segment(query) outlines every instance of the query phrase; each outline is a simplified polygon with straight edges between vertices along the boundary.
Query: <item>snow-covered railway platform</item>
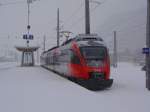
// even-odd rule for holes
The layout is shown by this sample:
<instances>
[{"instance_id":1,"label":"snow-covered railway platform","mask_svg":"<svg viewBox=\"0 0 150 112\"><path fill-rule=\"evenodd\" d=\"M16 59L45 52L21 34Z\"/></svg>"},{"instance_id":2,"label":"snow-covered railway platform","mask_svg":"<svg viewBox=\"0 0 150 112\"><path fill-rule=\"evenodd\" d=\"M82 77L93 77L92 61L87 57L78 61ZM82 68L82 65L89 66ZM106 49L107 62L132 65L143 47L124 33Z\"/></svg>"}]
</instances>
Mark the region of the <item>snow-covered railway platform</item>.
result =
<instances>
[{"instance_id":1,"label":"snow-covered railway platform","mask_svg":"<svg viewBox=\"0 0 150 112\"><path fill-rule=\"evenodd\" d=\"M0 112L150 112L150 93L145 87L145 74L140 67L132 64L126 63L120 63L118 69L112 69L111 75L114 80L114 84L113 84L112 88L103 91L95 92L90 91L55 74L38 66L34 67L26 67L22 68L13 63L5 64L0 64Z\"/></svg>"}]
</instances>

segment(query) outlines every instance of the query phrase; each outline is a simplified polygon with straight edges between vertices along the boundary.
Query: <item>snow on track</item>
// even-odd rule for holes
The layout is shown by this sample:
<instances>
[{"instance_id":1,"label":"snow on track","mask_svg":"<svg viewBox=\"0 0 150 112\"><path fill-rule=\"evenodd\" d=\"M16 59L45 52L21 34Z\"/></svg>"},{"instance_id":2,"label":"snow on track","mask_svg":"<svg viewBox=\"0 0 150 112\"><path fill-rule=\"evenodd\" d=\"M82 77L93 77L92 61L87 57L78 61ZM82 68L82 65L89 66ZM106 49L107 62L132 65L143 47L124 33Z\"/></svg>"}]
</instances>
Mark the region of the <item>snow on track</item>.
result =
<instances>
[{"instance_id":1,"label":"snow on track","mask_svg":"<svg viewBox=\"0 0 150 112\"><path fill-rule=\"evenodd\" d=\"M112 69L112 76L114 79L114 83L112 88L103 91L95 92L90 91L55 74L49 71L38 66L34 67L16 67L16 63L12 68L4 70L0 70L0 112L82 112L139 112L149 112L150 96L150 92L145 89L145 73L141 71L139 66L137 66L127 63L120 63L118 69Z\"/></svg>"}]
</instances>

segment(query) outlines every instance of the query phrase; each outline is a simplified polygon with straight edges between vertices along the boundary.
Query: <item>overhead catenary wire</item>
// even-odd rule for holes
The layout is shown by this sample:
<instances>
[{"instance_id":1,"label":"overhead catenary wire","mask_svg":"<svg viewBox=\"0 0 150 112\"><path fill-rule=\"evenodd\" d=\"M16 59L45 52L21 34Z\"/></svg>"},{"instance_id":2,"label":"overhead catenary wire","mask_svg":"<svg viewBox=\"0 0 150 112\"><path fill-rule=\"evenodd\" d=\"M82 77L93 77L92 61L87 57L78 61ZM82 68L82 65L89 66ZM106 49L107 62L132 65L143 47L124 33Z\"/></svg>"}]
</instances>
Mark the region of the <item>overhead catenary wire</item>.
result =
<instances>
[{"instance_id":1,"label":"overhead catenary wire","mask_svg":"<svg viewBox=\"0 0 150 112\"><path fill-rule=\"evenodd\" d=\"M67 18L64 23L64 25L67 24L68 24L68 23L75 15L79 13L79 12L82 8L84 6L84 2L82 2L80 6Z\"/></svg>"},{"instance_id":2,"label":"overhead catenary wire","mask_svg":"<svg viewBox=\"0 0 150 112\"><path fill-rule=\"evenodd\" d=\"M71 21L73 17L77 15L84 5L84 2L82 2L80 6L66 19L63 25L63 26L69 23L70 19ZM96 11L96 8L101 4L99 4L93 8L92 11L92 13L95 9ZM79 20L80 22L84 17L84 16ZM92 2L93 2L93 1L92 0ZM102 1L102 3L103 3L103 2ZM52 30L53 30L53 29L52 28ZM49 42L49 39L48 40Z\"/></svg>"},{"instance_id":3,"label":"overhead catenary wire","mask_svg":"<svg viewBox=\"0 0 150 112\"><path fill-rule=\"evenodd\" d=\"M84 16L80 17L76 22L72 23L69 27L69 29L71 29L77 25L78 25L80 21L84 19ZM101 5L99 5L95 6L91 11L91 15L97 8Z\"/></svg>"},{"instance_id":4,"label":"overhead catenary wire","mask_svg":"<svg viewBox=\"0 0 150 112\"><path fill-rule=\"evenodd\" d=\"M101 2L93 0L91 0L89 1L97 4L93 9L92 9L90 13L92 14L99 6L107 1L108 0L104 0ZM75 26L78 25L81 20L84 19L84 14L83 16L79 18L76 22L72 23L69 27L69 29L71 29ZM84 3L83 2L83 4L84 4Z\"/></svg>"}]
</instances>

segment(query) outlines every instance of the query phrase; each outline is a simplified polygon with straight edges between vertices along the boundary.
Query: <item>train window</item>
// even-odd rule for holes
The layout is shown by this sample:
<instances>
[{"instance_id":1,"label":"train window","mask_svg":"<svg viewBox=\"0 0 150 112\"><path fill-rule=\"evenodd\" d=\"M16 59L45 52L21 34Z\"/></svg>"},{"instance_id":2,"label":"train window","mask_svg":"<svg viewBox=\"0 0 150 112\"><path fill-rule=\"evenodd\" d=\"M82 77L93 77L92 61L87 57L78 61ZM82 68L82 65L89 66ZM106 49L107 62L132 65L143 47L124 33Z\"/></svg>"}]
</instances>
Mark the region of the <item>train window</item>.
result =
<instances>
[{"instance_id":1,"label":"train window","mask_svg":"<svg viewBox=\"0 0 150 112\"><path fill-rule=\"evenodd\" d=\"M82 47L80 48L82 56L86 59L89 60L93 59L96 60L104 60L104 59L106 56L106 48L104 47L100 47L94 46L96 47L91 46L93 47Z\"/></svg>"},{"instance_id":2,"label":"train window","mask_svg":"<svg viewBox=\"0 0 150 112\"><path fill-rule=\"evenodd\" d=\"M67 50L62 50L60 55L59 56L59 62L65 63L69 63L70 61L70 53L69 55L70 51L69 53L70 50L66 49Z\"/></svg>"},{"instance_id":3,"label":"train window","mask_svg":"<svg viewBox=\"0 0 150 112\"><path fill-rule=\"evenodd\" d=\"M71 62L74 64L80 64L80 60L78 56L73 52L75 51L70 50L71 52L70 51L71 55Z\"/></svg>"},{"instance_id":4,"label":"train window","mask_svg":"<svg viewBox=\"0 0 150 112\"><path fill-rule=\"evenodd\" d=\"M58 57L60 57L56 54L54 54L53 59L53 63L54 65L58 65L59 63L57 62L59 62L58 58L59 59Z\"/></svg>"}]
</instances>

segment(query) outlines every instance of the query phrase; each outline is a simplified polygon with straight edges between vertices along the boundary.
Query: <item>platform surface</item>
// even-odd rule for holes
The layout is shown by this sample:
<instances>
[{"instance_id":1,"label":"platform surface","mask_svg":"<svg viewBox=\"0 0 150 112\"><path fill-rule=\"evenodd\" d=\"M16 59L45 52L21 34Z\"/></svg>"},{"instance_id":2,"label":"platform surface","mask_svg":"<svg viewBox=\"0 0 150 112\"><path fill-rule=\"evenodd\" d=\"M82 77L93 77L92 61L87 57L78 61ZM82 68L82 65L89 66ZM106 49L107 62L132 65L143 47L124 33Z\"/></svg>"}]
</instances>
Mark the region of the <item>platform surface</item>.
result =
<instances>
[{"instance_id":1,"label":"platform surface","mask_svg":"<svg viewBox=\"0 0 150 112\"><path fill-rule=\"evenodd\" d=\"M97 92L93 92L88 90L57 75L49 71L38 66L34 67L19 67L19 64L13 63L0 63L0 112L149 112L150 97L150 93L145 87L145 72L141 71L141 67L133 64L127 63L120 63L118 69L112 69L111 76L114 80L114 84L110 89L102 91Z\"/></svg>"}]
</instances>

